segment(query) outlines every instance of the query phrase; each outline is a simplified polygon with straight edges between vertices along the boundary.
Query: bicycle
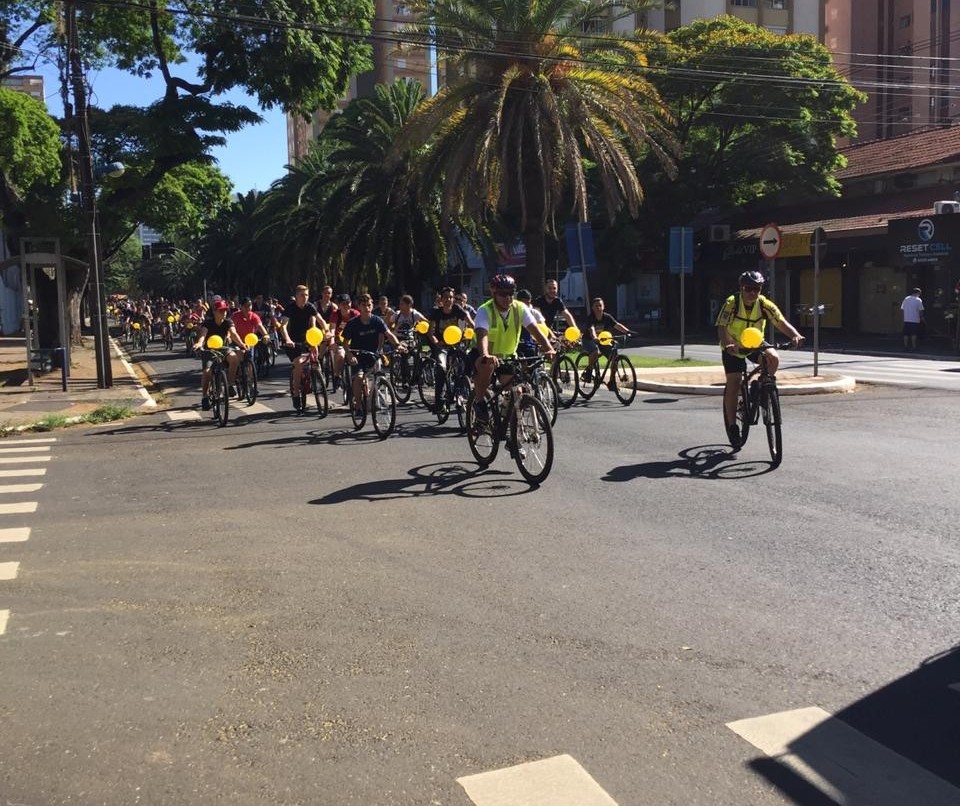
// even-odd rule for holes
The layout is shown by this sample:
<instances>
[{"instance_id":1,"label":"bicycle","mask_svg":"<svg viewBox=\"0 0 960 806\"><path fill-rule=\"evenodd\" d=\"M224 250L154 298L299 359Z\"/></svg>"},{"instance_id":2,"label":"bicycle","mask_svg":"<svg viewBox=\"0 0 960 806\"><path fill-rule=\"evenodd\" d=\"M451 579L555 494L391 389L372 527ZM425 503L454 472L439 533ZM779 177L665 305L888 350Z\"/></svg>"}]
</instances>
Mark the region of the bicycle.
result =
<instances>
[{"instance_id":1,"label":"bicycle","mask_svg":"<svg viewBox=\"0 0 960 806\"><path fill-rule=\"evenodd\" d=\"M529 392L527 384L515 382L518 374L514 371L514 376L508 384L502 385L497 377L493 380L485 396L486 417L478 418L476 410L476 391L471 392L467 408L467 439L472 454L481 467L487 468L497 456L501 440L505 443L522 476L533 485L540 485L549 475L553 463L554 447L550 416L541 402Z\"/></svg>"},{"instance_id":2,"label":"bicycle","mask_svg":"<svg viewBox=\"0 0 960 806\"><path fill-rule=\"evenodd\" d=\"M302 363L300 375L300 391L297 403L296 412L301 415L306 414L306 399L312 395L317 409L317 415L321 420L327 416L329 409L327 390L320 371L320 362L316 352L305 343L296 345L303 350L302 354L309 355L309 361Z\"/></svg>"},{"instance_id":3,"label":"bicycle","mask_svg":"<svg viewBox=\"0 0 960 806\"><path fill-rule=\"evenodd\" d=\"M745 445L752 425L756 425L762 417L772 464L776 468L782 461L782 425L779 393L775 376L769 374L766 364L767 360L765 350L772 347L778 350L791 348L792 344L790 341L771 344L764 341L757 349L760 354L760 361L753 369L742 372L737 404L736 419L740 434L739 445L730 444L735 452ZM729 425L724 411L725 428Z\"/></svg>"},{"instance_id":4,"label":"bicycle","mask_svg":"<svg viewBox=\"0 0 960 806\"><path fill-rule=\"evenodd\" d=\"M174 347L174 318L170 315L162 324L162 332L164 347L167 351L172 351Z\"/></svg>"},{"instance_id":5,"label":"bicycle","mask_svg":"<svg viewBox=\"0 0 960 806\"><path fill-rule=\"evenodd\" d=\"M258 395L258 384L256 367L252 356L253 350L247 349L244 353L237 371L236 382L238 400L245 400L248 406L252 406L256 402Z\"/></svg>"},{"instance_id":6,"label":"bicycle","mask_svg":"<svg viewBox=\"0 0 960 806\"><path fill-rule=\"evenodd\" d=\"M557 355L551 368L551 376L556 387L558 404L563 408L570 408L579 396L579 375L577 371L576 361L569 355L570 351L579 347L579 338L573 341L564 338L557 338Z\"/></svg>"},{"instance_id":7,"label":"bicycle","mask_svg":"<svg viewBox=\"0 0 960 806\"><path fill-rule=\"evenodd\" d=\"M185 325L183 331L183 336L186 353L189 356L193 355L194 351L194 346L196 342L198 334L198 330L196 324L189 320Z\"/></svg>"},{"instance_id":8,"label":"bicycle","mask_svg":"<svg viewBox=\"0 0 960 806\"><path fill-rule=\"evenodd\" d=\"M132 338L132 349L137 352L144 353L147 351L148 339L148 335L144 326L137 321L132 324L133 331Z\"/></svg>"},{"instance_id":9,"label":"bicycle","mask_svg":"<svg viewBox=\"0 0 960 806\"><path fill-rule=\"evenodd\" d=\"M516 360L520 382L529 384L533 394L544 406L550 416L550 425L555 426L560 406L559 399L560 394L555 381L545 369L546 357L539 354L538 355L519 357Z\"/></svg>"},{"instance_id":10,"label":"bicycle","mask_svg":"<svg viewBox=\"0 0 960 806\"><path fill-rule=\"evenodd\" d=\"M406 353L396 350L392 354L392 359L390 363L390 379L395 391L398 404L404 404L409 401L418 376L418 369L417 344L416 339L408 337L399 339L406 349Z\"/></svg>"},{"instance_id":11,"label":"bicycle","mask_svg":"<svg viewBox=\"0 0 960 806\"><path fill-rule=\"evenodd\" d=\"M204 347L199 351L205 368L207 361L211 362L208 396L215 419L219 427L225 426L229 420L230 398L225 354L220 349L212 349Z\"/></svg>"},{"instance_id":12,"label":"bicycle","mask_svg":"<svg viewBox=\"0 0 960 806\"><path fill-rule=\"evenodd\" d=\"M379 362L383 357L382 353L350 348L350 352L356 356L367 356L375 359L374 368L363 373L362 380L362 397L356 401L348 401L351 417L355 430L360 430L365 423L368 412L375 432L382 438L387 438L394 430L396 419L396 393L386 371L380 368ZM344 383L346 389L347 383L352 387L352 368L347 379L345 372ZM345 370L353 365L345 364Z\"/></svg>"},{"instance_id":13,"label":"bicycle","mask_svg":"<svg viewBox=\"0 0 960 806\"><path fill-rule=\"evenodd\" d=\"M578 379L578 393L586 401L591 399L606 378L607 387L612 390L623 405L630 405L636 397L636 371L626 356L620 355L616 340L624 341L630 334L614 337L609 332L605 331L597 336L601 354L591 370L587 372L590 354L580 351L575 363ZM601 359L605 360L605 365L601 368Z\"/></svg>"}]
</instances>

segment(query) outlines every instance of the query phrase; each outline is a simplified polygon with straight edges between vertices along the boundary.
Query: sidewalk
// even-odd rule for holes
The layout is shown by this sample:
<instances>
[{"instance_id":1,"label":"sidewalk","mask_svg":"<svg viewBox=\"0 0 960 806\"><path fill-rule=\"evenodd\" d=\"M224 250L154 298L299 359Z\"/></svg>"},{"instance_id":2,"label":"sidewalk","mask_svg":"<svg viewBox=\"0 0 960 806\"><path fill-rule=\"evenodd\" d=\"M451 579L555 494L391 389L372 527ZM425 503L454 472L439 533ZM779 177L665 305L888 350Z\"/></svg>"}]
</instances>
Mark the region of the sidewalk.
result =
<instances>
[{"instance_id":1,"label":"sidewalk","mask_svg":"<svg viewBox=\"0 0 960 806\"><path fill-rule=\"evenodd\" d=\"M724 375L721 365L713 367L694 367L637 369L637 388L642 390L678 394L722 395L724 388ZM781 370L777 375L777 385L781 395L797 395L855 391L855 378L834 373L821 373L816 377L809 373Z\"/></svg>"},{"instance_id":2,"label":"sidewalk","mask_svg":"<svg viewBox=\"0 0 960 806\"><path fill-rule=\"evenodd\" d=\"M111 343L111 363L114 385L109 389L98 389L95 356L92 337L85 337L86 346L71 348L71 364L67 380L67 392L62 389L62 370L58 367L47 373L34 373L32 387L27 380L27 354L24 337L20 336L0 337L0 432L22 429L47 418L59 416L70 418L80 417L106 405L127 407L137 413L156 411L157 403L148 390L150 379L138 376L135 369L121 355L115 345Z\"/></svg>"}]
</instances>

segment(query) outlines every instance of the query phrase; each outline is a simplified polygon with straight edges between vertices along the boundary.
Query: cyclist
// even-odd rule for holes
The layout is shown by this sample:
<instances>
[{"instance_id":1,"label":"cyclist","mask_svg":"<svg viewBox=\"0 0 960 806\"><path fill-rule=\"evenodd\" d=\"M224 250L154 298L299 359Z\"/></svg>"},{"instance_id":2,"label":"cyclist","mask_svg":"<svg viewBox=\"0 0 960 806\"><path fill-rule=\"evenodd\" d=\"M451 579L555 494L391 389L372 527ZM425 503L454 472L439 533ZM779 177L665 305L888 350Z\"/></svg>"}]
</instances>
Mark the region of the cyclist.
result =
<instances>
[{"instance_id":1,"label":"cyclist","mask_svg":"<svg viewBox=\"0 0 960 806\"><path fill-rule=\"evenodd\" d=\"M394 329L403 336L408 335L410 331L418 321L426 321L426 318L420 311L413 307L413 299L411 295L406 294L400 297L399 304L399 309L394 318Z\"/></svg>"},{"instance_id":2,"label":"cyclist","mask_svg":"<svg viewBox=\"0 0 960 806\"><path fill-rule=\"evenodd\" d=\"M387 324L388 328L393 329L394 318L397 312L389 305L389 298L385 295L381 295L378 300L376 311L376 315L378 316Z\"/></svg>"},{"instance_id":3,"label":"cyclist","mask_svg":"<svg viewBox=\"0 0 960 806\"><path fill-rule=\"evenodd\" d=\"M616 331L623 334L630 334L630 330L611 315L605 311L605 303L601 297L595 297L591 303L591 310L584 322L582 345L583 352L589 353L588 364L581 378L585 382L589 382L595 364L599 356L599 343L596 338L603 331L611 332ZM615 382L611 380L608 386L612 389Z\"/></svg>"},{"instance_id":4,"label":"cyclist","mask_svg":"<svg viewBox=\"0 0 960 806\"><path fill-rule=\"evenodd\" d=\"M244 297L240 303L240 308L231 317L235 327L242 340L251 333L256 334L259 339L257 349L266 349L266 345L270 335L260 316L253 309L253 300L249 297Z\"/></svg>"},{"instance_id":5,"label":"cyclist","mask_svg":"<svg viewBox=\"0 0 960 806\"><path fill-rule=\"evenodd\" d=\"M443 331L450 325L474 327L474 320L467 311L455 303L455 295L453 287L444 287L440 289L437 305L433 308L428 316L431 328L426 335L431 347L433 355L437 362L436 383L437 400L441 398L441 391L445 383L445 375L447 363L447 353L446 346L442 340Z\"/></svg>"},{"instance_id":6,"label":"cyclist","mask_svg":"<svg viewBox=\"0 0 960 806\"><path fill-rule=\"evenodd\" d=\"M519 355L528 356L532 356L536 355L538 345L528 330L523 330L521 334L521 339L517 351ZM546 321L542 312L537 308L532 306L532 295L530 291L523 289L516 293L516 299L526 305L530 310L538 326Z\"/></svg>"},{"instance_id":7,"label":"cyclist","mask_svg":"<svg viewBox=\"0 0 960 806\"><path fill-rule=\"evenodd\" d=\"M487 419L485 395L495 371L505 384L509 382L514 370L506 361L517 352L523 329L530 333L548 358L552 358L555 352L550 342L542 333L530 308L515 298L516 280L509 274L497 274L490 281L491 298L478 309L475 329L477 338L474 381L476 418L479 423Z\"/></svg>"},{"instance_id":8,"label":"cyclist","mask_svg":"<svg viewBox=\"0 0 960 806\"><path fill-rule=\"evenodd\" d=\"M322 318L329 323L334 312L337 308L336 304L333 300L333 288L329 285L325 285L321 291L321 297L315 304Z\"/></svg>"},{"instance_id":9,"label":"cyclist","mask_svg":"<svg viewBox=\"0 0 960 806\"><path fill-rule=\"evenodd\" d=\"M742 374L746 369L746 358L757 364L764 355L770 376L775 375L779 365L779 356L773 347L745 352L741 352L740 337L745 328L754 327L764 331L767 320L779 331L790 338L793 345L798 346L803 343L804 337L788 322L775 304L761 293L765 277L758 271L746 271L739 276L739 293L731 295L726 299L720 311L716 322L719 342L722 350L722 361L726 379L723 404L728 437L732 446L737 449L740 445L740 435L736 420L737 400Z\"/></svg>"},{"instance_id":10,"label":"cyclist","mask_svg":"<svg viewBox=\"0 0 960 806\"><path fill-rule=\"evenodd\" d=\"M213 304L212 313L202 322L197 340L193 349L198 350L205 346L208 337L214 335L220 336L223 341L223 349L226 355L228 371L228 383L232 389L234 384L241 354L245 347L231 320L228 316L229 304L224 300L219 300ZM205 358L203 363L202 378L202 397L201 404L202 410L207 411L210 407L208 392L210 377L210 364Z\"/></svg>"},{"instance_id":11,"label":"cyclist","mask_svg":"<svg viewBox=\"0 0 960 806\"><path fill-rule=\"evenodd\" d=\"M336 300L337 309L331 315L329 322L333 336L332 340L333 356L334 390L340 385L341 374L345 358L345 352L342 343L342 330L350 320L359 316L361 312L352 306L350 294L342 293L337 295Z\"/></svg>"},{"instance_id":12,"label":"cyclist","mask_svg":"<svg viewBox=\"0 0 960 806\"><path fill-rule=\"evenodd\" d=\"M547 279L544 288L544 294L536 299L533 303L534 307L539 309L544 316L546 321L551 328L556 329L558 325L558 320L562 318L566 323L559 326L564 329L567 327L576 325L574 317L558 294L558 282L554 279Z\"/></svg>"},{"instance_id":13,"label":"cyclist","mask_svg":"<svg viewBox=\"0 0 960 806\"><path fill-rule=\"evenodd\" d=\"M462 290L455 295L455 302L469 314L472 319L476 319L477 312L475 308L468 303L468 293Z\"/></svg>"},{"instance_id":14,"label":"cyclist","mask_svg":"<svg viewBox=\"0 0 960 806\"><path fill-rule=\"evenodd\" d=\"M373 301L370 295L364 293L357 296L357 307L359 315L350 319L343 328L343 338L353 349L362 350L368 353L379 353L385 340L389 340L399 351L404 349L395 335L390 330L386 322L378 315L374 315ZM350 353L346 359L351 365L357 367L353 373L353 404L355 408L361 406L363 397L362 388L363 375L367 371L376 371L379 367L379 359L374 355Z\"/></svg>"},{"instance_id":15,"label":"cyclist","mask_svg":"<svg viewBox=\"0 0 960 806\"><path fill-rule=\"evenodd\" d=\"M302 405L300 400L301 376L303 365L309 360L312 349L306 342L306 332L316 326L326 335L327 325L313 304L309 302L309 288L304 285L297 285L294 298L284 309L281 318L281 333L284 349L292 365L290 384L291 396L294 408L299 411ZM326 348L326 342L322 341L317 351L320 356Z\"/></svg>"}]
</instances>

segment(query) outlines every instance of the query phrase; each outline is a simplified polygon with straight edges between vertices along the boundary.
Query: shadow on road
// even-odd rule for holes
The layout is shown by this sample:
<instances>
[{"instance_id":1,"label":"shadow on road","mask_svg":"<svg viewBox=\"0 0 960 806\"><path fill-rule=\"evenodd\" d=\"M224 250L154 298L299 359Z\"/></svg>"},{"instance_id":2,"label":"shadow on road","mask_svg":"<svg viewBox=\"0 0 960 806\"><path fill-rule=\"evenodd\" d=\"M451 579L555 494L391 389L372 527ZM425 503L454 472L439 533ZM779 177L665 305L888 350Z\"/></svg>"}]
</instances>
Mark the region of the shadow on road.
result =
<instances>
[{"instance_id":1,"label":"shadow on road","mask_svg":"<svg viewBox=\"0 0 960 806\"><path fill-rule=\"evenodd\" d=\"M727 446L708 445L688 448L679 452L679 458L671 461L658 461L614 467L601 480L612 482L624 482L639 478L668 478L735 479L759 476L772 471L774 467L770 461L736 461L734 452Z\"/></svg>"},{"instance_id":2,"label":"shadow on road","mask_svg":"<svg viewBox=\"0 0 960 806\"><path fill-rule=\"evenodd\" d=\"M384 501L405 498L417 498L426 496L453 495L473 498L504 497L530 493L538 488L505 471L485 470L472 463L437 463L411 468L405 477L364 482L333 491L321 498L308 502L315 505L325 505L356 501Z\"/></svg>"},{"instance_id":3,"label":"shadow on road","mask_svg":"<svg viewBox=\"0 0 960 806\"><path fill-rule=\"evenodd\" d=\"M960 803L960 645L923 660L916 669L866 696L790 741L780 754L752 759L747 766L778 788L792 802L806 806L837 803L883 806L890 804L917 803L926 806L945 806ZM874 767L858 767L864 759L851 751L851 728L872 740L869 758Z\"/></svg>"}]
</instances>

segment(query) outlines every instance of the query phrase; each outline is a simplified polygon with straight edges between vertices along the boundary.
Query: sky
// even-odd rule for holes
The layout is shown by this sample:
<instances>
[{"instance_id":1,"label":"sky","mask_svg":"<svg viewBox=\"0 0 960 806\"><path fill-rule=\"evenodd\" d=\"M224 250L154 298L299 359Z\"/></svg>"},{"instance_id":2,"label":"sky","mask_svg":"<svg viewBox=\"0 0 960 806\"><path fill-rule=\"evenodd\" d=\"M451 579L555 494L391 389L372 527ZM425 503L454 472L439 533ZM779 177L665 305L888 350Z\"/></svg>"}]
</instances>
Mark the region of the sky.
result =
<instances>
[{"instance_id":1,"label":"sky","mask_svg":"<svg viewBox=\"0 0 960 806\"><path fill-rule=\"evenodd\" d=\"M259 110L255 100L238 91L218 96L217 101L228 100L236 104L245 104L263 117L265 121L258 125L245 127L236 133L227 134L227 146L211 150L220 169L233 183L235 192L243 194L253 189L266 191L273 181L284 176L287 157L286 124L283 112L279 109ZM106 110L116 104L147 105L162 96L164 84L159 76L149 79L140 78L112 69L90 71L88 81L91 88L90 103ZM49 111L56 116L62 115L59 80L54 68L37 69L45 78L44 90ZM185 73L184 78L193 78Z\"/></svg>"}]
</instances>

